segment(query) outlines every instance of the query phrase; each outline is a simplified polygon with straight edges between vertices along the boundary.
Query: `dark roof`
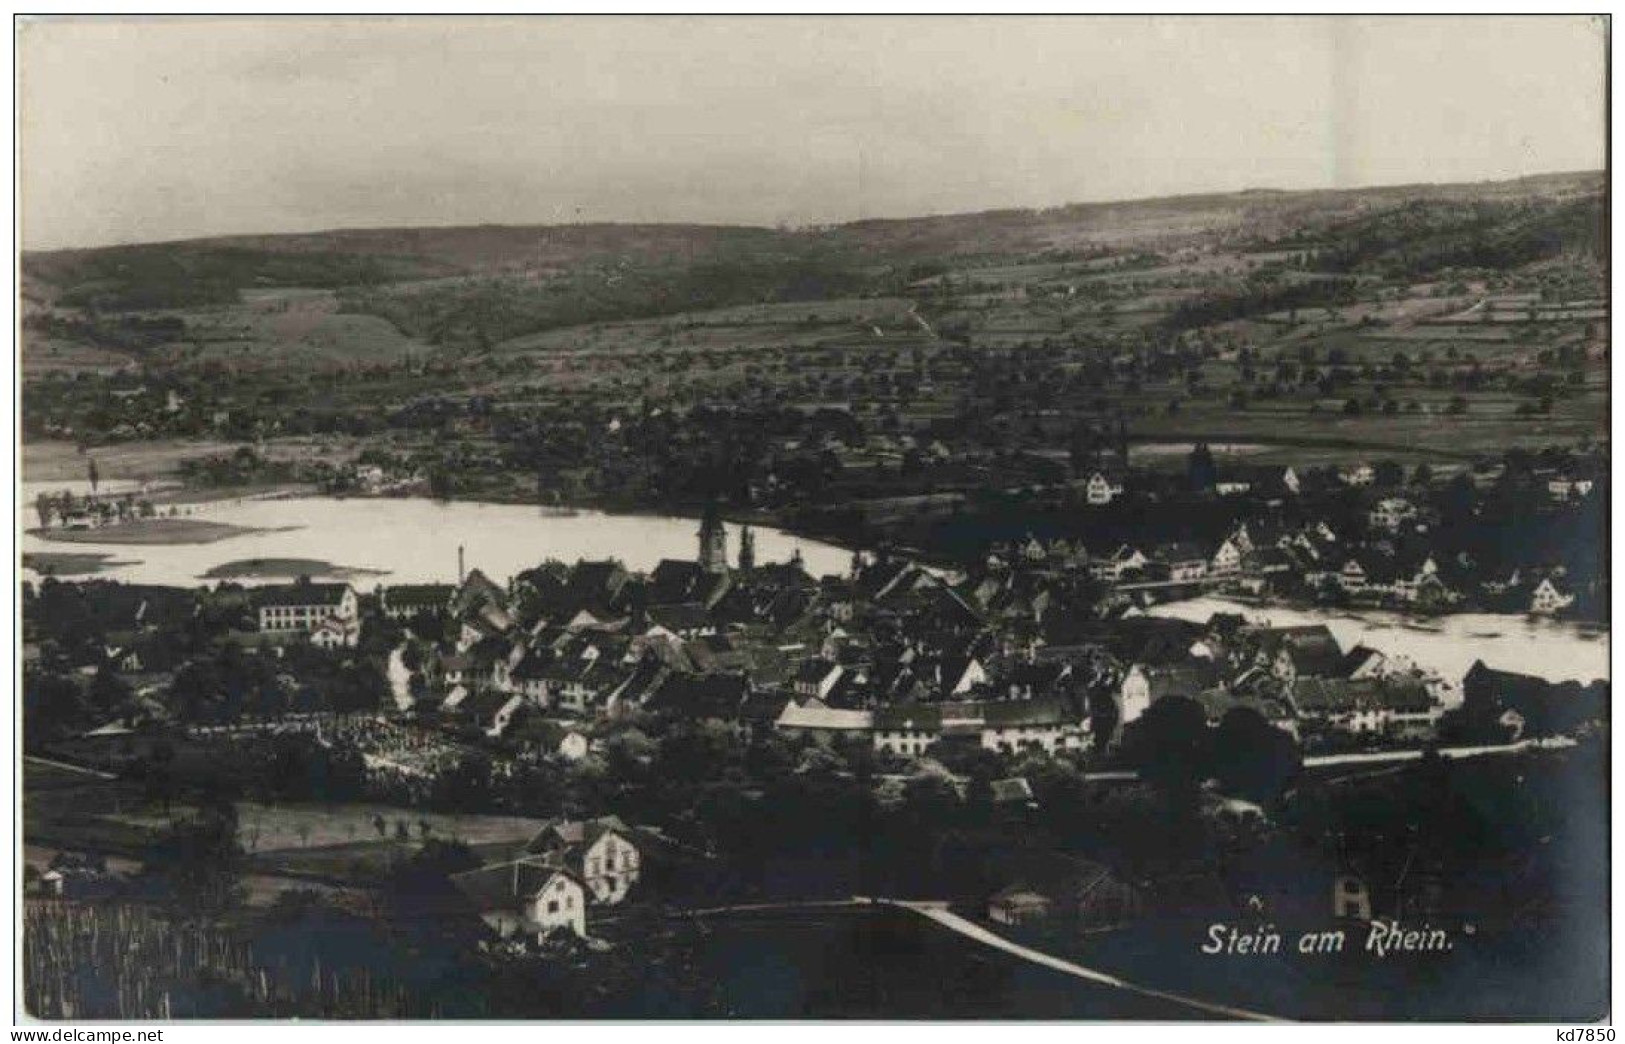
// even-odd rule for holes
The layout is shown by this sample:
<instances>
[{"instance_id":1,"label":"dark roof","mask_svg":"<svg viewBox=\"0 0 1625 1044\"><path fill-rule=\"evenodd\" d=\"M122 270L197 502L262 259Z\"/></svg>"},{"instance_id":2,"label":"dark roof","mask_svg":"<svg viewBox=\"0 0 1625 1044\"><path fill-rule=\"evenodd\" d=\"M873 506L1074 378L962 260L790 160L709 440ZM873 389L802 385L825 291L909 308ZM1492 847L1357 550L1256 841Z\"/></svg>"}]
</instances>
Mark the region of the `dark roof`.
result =
<instances>
[{"instance_id":1,"label":"dark roof","mask_svg":"<svg viewBox=\"0 0 1625 1044\"><path fill-rule=\"evenodd\" d=\"M876 708L873 717L873 727L878 731L919 731L934 732L940 730L943 713L942 704L893 704Z\"/></svg>"},{"instance_id":2,"label":"dark roof","mask_svg":"<svg viewBox=\"0 0 1625 1044\"><path fill-rule=\"evenodd\" d=\"M1291 697L1299 712L1308 715L1340 714L1383 709L1405 713L1424 712L1435 705L1423 682L1414 678L1348 679L1329 677L1300 677L1292 686Z\"/></svg>"},{"instance_id":3,"label":"dark roof","mask_svg":"<svg viewBox=\"0 0 1625 1044\"><path fill-rule=\"evenodd\" d=\"M388 586L383 593L383 598L386 605L398 607L414 605L443 607L447 605L455 589L452 585L442 584L405 584Z\"/></svg>"},{"instance_id":4,"label":"dark roof","mask_svg":"<svg viewBox=\"0 0 1625 1044\"><path fill-rule=\"evenodd\" d=\"M533 852L555 850L561 847L589 847L605 834L612 832L630 840L633 834L630 829L618 816L608 815L586 820L553 819L547 822L533 835L526 849Z\"/></svg>"},{"instance_id":5,"label":"dark roof","mask_svg":"<svg viewBox=\"0 0 1625 1044\"><path fill-rule=\"evenodd\" d=\"M697 562L671 559L662 559L650 575L647 594L650 605L669 604L690 601L697 597L699 587L707 574Z\"/></svg>"},{"instance_id":6,"label":"dark roof","mask_svg":"<svg viewBox=\"0 0 1625 1044\"><path fill-rule=\"evenodd\" d=\"M750 690L748 678L741 674L725 674L691 675L674 673L650 696L646 705L650 710L669 711L689 718L708 718L735 719Z\"/></svg>"},{"instance_id":7,"label":"dark roof","mask_svg":"<svg viewBox=\"0 0 1625 1044\"><path fill-rule=\"evenodd\" d=\"M777 721L790 699L781 691L761 691L749 695L741 704L738 711L738 720L769 725Z\"/></svg>"},{"instance_id":8,"label":"dark roof","mask_svg":"<svg viewBox=\"0 0 1625 1044\"><path fill-rule=\"evenodd\" d=\"M1290 659L1296 672L1301 675L1319 675L1330 676L1338 674L1343 658L1343 652L1335 637L1325 625L1309 625L1305 626L1259 630L1262 648L1272 656L1285 652Z\"/></svg>"},{"instance_id":9,"label":"dark roof","mask_svg":"<svg viewBox=\"0 0 1625 1044\"><path fill-rule=\"evenodd\" d=\"M822 682L838 665L828 660L815 658L803 662L796 671L796 680L804 682Z\"/></svg>"},{"instance_id":10,"label":"dark roof","mask_svg":"<svg viewBox=\"0 0 1625 1044\"><path fill-rule=\"evenodd\" d=\"M1213 722L1221 720L1228 711L1237 708L1251 709L1270 721L1291 720L1294 716L1290 707L1279 700L1262 698L1253 695L1228 691L1220 688L1210 688L1197 693L1193 697L1202 707L1208 719Z\"/></svg>"},{"instance_id":11,"label":"dark roof","mask_svg":"<svg viewBox=\"0 0 1625 1044\"><path fill-rule=\"evenodd\" d=\"M314 605L337 606L352 587L346 583L296 583L261 588L257 596L261 607L304 606Z\"/></svg>"},{"instance_id":12,"label":"dark roof","mask_svg":"<svg viewBox=\"0 0 1625 1044\"><path fill-rule=\"evenodd\" d=\"M454 886L472 901L477 910L483 911L514 908L533 897L557 874L563 874L580 884L579 879L566 868L548 860L534 856L525 856L514 860L484 866L477 869L453 875L449 879Z\"/></svg>"},{"instance_id":13,"label":"dark roof","mask_svg":"<svg viewBox=\"0 0 1625 1044\"><path fill-rule=\"evenodd\" d=\"M945 720L976 727L1005 728L1027 726L1053 725L1080 721L1080 716L1071 701L1061 698L1043 698L1027 700L896 704L876 708L872 723L877 730L941 731Z\"/></svg>"},{"instance_id":14,"label":"dark roof","mask_svg":"<svg viewBox=\"0 0 1625 1044\"><path fill-rule=\"evenodd\" d=\"M983 720L989 727L1007 727L1053 725L1080 721L1080 716L1070 700L1059 698L1042 698L1027 700L1004 701L981 704Z\"/></svg>"},{"instance_id":15,"label":"dark roof","mask_svg":"<svg viewBox=\"0 0 1625 1044\"><path fill-rule=\"evenodd\" d=\"M1384 658L1384 654L1379 651L1363 645L1357 645L1346 653L1337 674L1346 677L1362 666L1373 657Z\"/></svg>"},{"instance_id":16,"label":"dark roof","mask_svg":"<svg viewBox=\"0 0 1625 1044\"><path fill-rule=\"evenodd\" d=\"M512 678L519 680L536 680L546 677L547 670L555 658L551 651L542 651L532 648L510 672Z\"/></svg>"},{"instance_id":17,"label":"dark roof","mask_svg":"<svg viewBox=\"0 0 1625 1044\"><path fill-rule=\"evenodd\" d=\"M665 604L651 606L647 612L649 621L676 633L688 630L695 630L713 626L713 621L709 612L703 604L695 603Z\"/></svg>"}]
</instances>

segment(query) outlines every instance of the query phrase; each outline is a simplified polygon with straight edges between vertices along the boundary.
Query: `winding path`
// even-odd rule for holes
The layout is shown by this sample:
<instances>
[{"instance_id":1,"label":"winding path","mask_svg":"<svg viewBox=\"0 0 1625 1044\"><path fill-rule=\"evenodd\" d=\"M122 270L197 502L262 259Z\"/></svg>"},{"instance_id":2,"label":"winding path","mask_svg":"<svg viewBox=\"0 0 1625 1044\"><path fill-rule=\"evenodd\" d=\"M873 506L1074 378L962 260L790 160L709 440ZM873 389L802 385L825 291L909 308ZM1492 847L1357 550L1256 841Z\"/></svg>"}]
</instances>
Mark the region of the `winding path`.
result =
<instances>
[{"instance_id":1,"label":"winding path","mask_svg":"<svg viewBox=\"0 0 1625 1044\"><path fill-rule=\"evenodd\" d=\"M946 903L938 901L913 901L861 896L843 900L763 902L684 911L689 916L761 912L790 912L824 909L842 909L873 906L888 906L918 915L979 945L995 949L1027 962L1104 987L1123 991L1188 1008L1209 1016L1250 1021L1281 1022L1286 1020L1273 1016L1128 982L1116 976L1047 954L1013 942L949 910Z\"/></svg>"},{"instance_id":2,"label":"winding path","mask_svg":"<svg viewBox=\"0 0 1625 1044\"><path fill-rule=\"evenodd\" d=\"M1024 960L1095 984L1129 992L1194 1009L1207 1015L1248 1021L1279 1022L1289 1021L1278 1017L1201 1000L1188 996L1131 983L1117 977L1017 944L949 911L945 904L879 899L878 903L909 910L982 945L994 948Z\"/></svg>"}]
</instances>

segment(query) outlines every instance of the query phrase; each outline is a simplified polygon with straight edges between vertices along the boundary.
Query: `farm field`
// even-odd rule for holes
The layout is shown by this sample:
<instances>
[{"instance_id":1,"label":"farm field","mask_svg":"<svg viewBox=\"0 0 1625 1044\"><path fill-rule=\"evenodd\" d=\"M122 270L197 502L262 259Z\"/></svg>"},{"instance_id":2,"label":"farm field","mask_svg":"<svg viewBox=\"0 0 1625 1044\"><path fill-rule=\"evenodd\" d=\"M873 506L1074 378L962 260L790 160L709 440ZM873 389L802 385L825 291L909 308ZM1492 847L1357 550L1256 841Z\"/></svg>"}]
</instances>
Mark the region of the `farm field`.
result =
<instances>
[{"instance_id":1,"label":"farm field","mask_svg":"<svg viewBox=\"0 0 1625 1044\"><path fill-rule=\"evenodd\" d=\"M605 226L342 232L208 244L150 246L135 253L151 267L118 268L131 254L27 257L27 341L123 354L125 369L73 381L24 357L25 474L31 481L82 479L90 455L108 478L188 478L191 496L299 482L320 488L364 460L459 499L546 502L642 511L694 511L719 468L731 473L730 508L785 525L810 510L866 507L887 498L922 506L988 482L994 460L1028 462L1005 485L1070 487L1077 440L1120 431L1129 445L1242 442L1264 447L1231 465L1339 465L1381 459L1448 470L1509 450L1594 444L1605 430L1609 392L1599 177L1580 173L1487 184L1308 193L1247 193L786 229ZM910 458L909 445L936 447L928 463ZM1139 456L1150 467L1177 469L1178 461ZM144 303L121 312L121 293Z\"/></svg>"},{"instance_id":2,"label":"farm field","mask_svg":"<svg viewBox=\"0 0 1625 1044\"><path fill-rule=\"evenodd\" d=\"M272 804L238 801L239 840L250 863L244 882L252 902L268 902L284 891L348 881L363 885L416 851L425 839L458 840L483 853L504 857L534 836L542 823L531 818L467 813L442 813L366 803ZM126 871L139 865L135 858L172 819L196 810L182 798L166 804L135 783L30 759L24 768L22 809L29 844L25 862L40 872L57 853L97 851Z\"/></svg>"}]
</instances>

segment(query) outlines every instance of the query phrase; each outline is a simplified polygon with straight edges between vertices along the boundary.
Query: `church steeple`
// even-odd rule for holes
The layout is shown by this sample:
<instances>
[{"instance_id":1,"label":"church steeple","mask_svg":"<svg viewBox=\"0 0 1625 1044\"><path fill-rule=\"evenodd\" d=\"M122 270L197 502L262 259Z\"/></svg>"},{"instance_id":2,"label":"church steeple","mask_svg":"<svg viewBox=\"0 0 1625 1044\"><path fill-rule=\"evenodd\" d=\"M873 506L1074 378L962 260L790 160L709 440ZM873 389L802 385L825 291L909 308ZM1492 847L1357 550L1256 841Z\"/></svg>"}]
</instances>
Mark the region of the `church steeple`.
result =
<instances>
[{"instance_id":1,"label":"church steeple","mask_svg":"<svg viewBox=\"0 0 1625 1044\"><path fill-rule=\"evenodd\" d=\"M726 534L715 500L707 503L698 533L699 541L699 564L707 573L720 574L728 572Z\"/></svg>"}]
</instances>

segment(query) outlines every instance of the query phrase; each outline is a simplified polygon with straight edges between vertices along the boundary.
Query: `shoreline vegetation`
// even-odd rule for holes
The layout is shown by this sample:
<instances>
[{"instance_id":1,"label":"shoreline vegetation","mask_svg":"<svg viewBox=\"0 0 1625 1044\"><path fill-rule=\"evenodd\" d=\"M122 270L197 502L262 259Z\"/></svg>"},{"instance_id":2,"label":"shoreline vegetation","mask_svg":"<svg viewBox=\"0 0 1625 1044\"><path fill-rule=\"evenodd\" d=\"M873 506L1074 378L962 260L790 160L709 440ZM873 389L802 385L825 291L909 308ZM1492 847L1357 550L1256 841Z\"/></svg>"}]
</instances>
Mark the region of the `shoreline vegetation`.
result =
<instances>
[{"instance_id":1,"label":"shoreline vegetation","mask_svg":"<svg viewBox=\"0 0 1625 1044\"><path fill-rule=\"evenodd\" d=\"M321 559L285 557L273 557L235 560L215 566L200 574L198 578L207 580L274 579L296 580L301 577L343 579L354 579L387 575L388 571L361 567L343 567Z\"/></svg>"},{"instance_id":2,"label":"shoreline vegetation","mask_svg":"<svg viewBox=\"0 0 1625 1044\"><path fill-rule=\"evenodd\" d=\"M139 564L139 560L129 560L115 559L112 554L96 552L24 552L21 557L22 566L44 576L83 576L106 572L118 567Z\"/></svg>"},{"instance_id":3,"label":"shoreline vegetation","mask_svg":"<svg viewBox=\"0 0 1625 1044\"><path fill-rule=\"evenodd\" d=\"M205 544L249 534L280 531L191 518L150 518L118 523L82 530L30 528L27 533L50 542L93 544L164 545Z\"/></svg>"}]
</instances>

